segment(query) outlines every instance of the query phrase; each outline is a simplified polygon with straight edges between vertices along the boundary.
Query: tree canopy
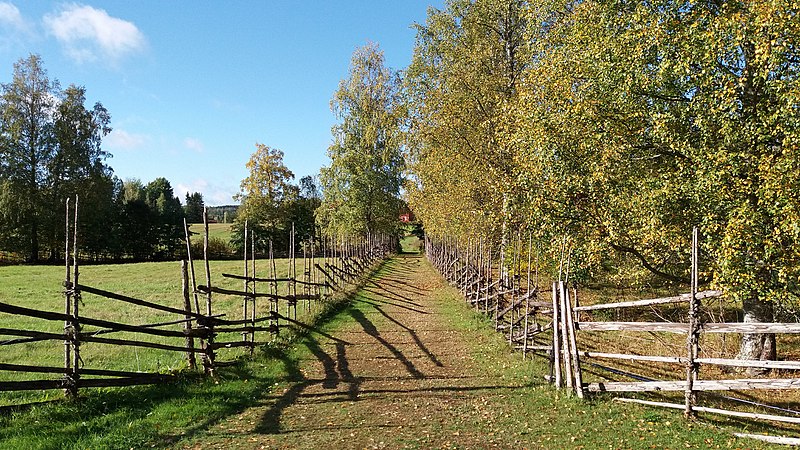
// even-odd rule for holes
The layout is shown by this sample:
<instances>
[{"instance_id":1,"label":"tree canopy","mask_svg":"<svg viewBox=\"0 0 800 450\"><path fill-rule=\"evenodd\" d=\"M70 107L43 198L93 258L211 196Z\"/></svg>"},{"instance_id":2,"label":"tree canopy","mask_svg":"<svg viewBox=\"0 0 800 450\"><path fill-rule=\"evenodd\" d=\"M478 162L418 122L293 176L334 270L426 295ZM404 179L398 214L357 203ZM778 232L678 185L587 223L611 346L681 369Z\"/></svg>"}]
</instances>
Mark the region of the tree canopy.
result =
<instances>
[{"instance_id":1,"label":"tree canopy","mask_svg":"<svg viewBox=\"0 0 800 450\"><path fill-rule=\"evenodd\" d=\"M83 226L92 232L103 223L103 214L108 212L116 185L111 169L104 162L110 155L101 148L101 139L111 131L109 112L98 102L91 109L86 107L86 88L73 85L62 91L58 82L50 79L39 56L31 55L15 63L11 83L3 84L0 102L0 206L0 245L7 249L23 252L29 262L37 262L42 251L49 252L50 257L56 257L62 245L64 227L63 200L80 193L87 212L83 217ZM85 244L92 249L108 244L100 233L88 232Z\"/></svg>"},{"instance_id":2,"label":"tree canopy","mask_svg":"<svg viewBox=\"0 0 800 450\"><path fill-rule=\"evenodd\" d=\"M245 222L255 242L256 251L264 254L269 251L269 242L272 241L274 251L282 253L289 248L289 235L293 226L297 237L295 242L298 246L302 240L315 237L314 211L318 205L317 189L312 177L303 177L299 187L291 183L295 176L283 163L284 152L262 144L256 144L256 149L247 164L249 175L241 183L241 191L236 198L242 202L233 229L232 243L236 249L242 249L244 245L244 228Z\"/></svg>"},{"instance_id":3,"label":"tree canopy","mask_svg":"<svg viewBox=\"0 0 800 450\"><path fill-rule=\"evenodd\" d=\"M655 277L677 283L688 279L690 228L699 226L703 235L703 281L719 285L745 305L745 320L770 321L776 305L783 309L797 307L800 282L799 196L794 195L800 176L798 134L799 69L797 8L783 0L688 3L670 0L581 1L450 0L443 10L430 9L426 22L418 28L414 57L405 81L411 121L408 137L412 175L408 190L409 204L430 231L466 238L479 235L502 243L507 225L529 229L543 248L567 239L583 275ZM755 352L770 353L768 341Z\"/></svg>"}]
</instances>

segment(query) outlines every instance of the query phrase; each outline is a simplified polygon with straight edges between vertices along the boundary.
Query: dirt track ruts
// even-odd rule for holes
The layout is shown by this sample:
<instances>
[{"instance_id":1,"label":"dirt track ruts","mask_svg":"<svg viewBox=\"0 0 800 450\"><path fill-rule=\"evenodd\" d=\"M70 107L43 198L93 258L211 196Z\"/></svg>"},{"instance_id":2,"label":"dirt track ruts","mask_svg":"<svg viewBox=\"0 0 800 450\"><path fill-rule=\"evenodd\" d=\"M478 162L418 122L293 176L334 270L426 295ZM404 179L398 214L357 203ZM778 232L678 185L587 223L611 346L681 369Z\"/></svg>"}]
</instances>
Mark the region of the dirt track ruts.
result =
<instances>
[{"instance_id":1,"label":"dirt track ruts","mask_svg":"<svg viewBox=\"0 0 800 450\"><path fill-rule=\"evenodd\" d=\"M312 354L290 369L291 379L263 396L259 404L214 426L195 442L181 446L193 448L431 448L508 446L520 443L509 436L503 438L482 425L492 423L492 411L485 407L488 400L521 387L513 380L485 375L473 358L465 337L443 311L457 303L456 292L447 286L422 256L404 254L393 258L356 295L352 306L344 310L347 320L325 335L313 333L305 344Z\"/></svg>"}]
</instances>

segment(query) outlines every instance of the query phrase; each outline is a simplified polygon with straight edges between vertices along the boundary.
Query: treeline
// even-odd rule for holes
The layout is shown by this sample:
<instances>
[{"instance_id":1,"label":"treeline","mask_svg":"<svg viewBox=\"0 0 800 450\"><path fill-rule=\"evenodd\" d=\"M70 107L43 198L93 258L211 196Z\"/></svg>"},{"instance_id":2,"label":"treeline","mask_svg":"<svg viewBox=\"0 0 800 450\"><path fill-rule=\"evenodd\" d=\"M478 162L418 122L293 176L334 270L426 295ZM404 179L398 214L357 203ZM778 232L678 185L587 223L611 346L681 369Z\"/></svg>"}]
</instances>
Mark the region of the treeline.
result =
<instances>
[{"instance_id":1,"label":"treeline","mask_svg":"<svg viewBox=\"0 0 800 450\"><path fill-rule=\"evenodd\" d=\"M3 84L0 102L0 252L18 255L20 260L32 263L62 260L65 236L65 199L78 197L80 205L79 224L82 257L96 261L136 261L177 259L185 256L183 222L203 223L204 200L201 193L187 193L183 206L166 178L158 178L146 184L137 179L120 180L106 162L111 155L102 148L102 140L111 130L109 113L99 101L91 108L86 108L86 88L72 85L62 90L58 81L50 79L39 56L32 55L15 63L11 83ZM294 251L300 251L303 241L319 236L314 214L322 198L315 177L302 177L298 184L293 184L294 174L284 165L281 151L259 144L247 166L251 174L241 183L241 193L235 198L243 204L208 208L209 220L233 224L231 241L217 240L211 243L212 257L229 258L243 250L245 223L260 255L269 254L284 255L290 251L290 237L294 229Z\"/></svg>"},{"instance_id":2,"label":"treeline","mask_svg":"<svg viewBox=\"0 0 800 450\"><path fill-rule=\"evenodd\" d=\"M691 228L699 225L702 235L703 283L713 283L744 304L746 320L771 321L776 308L796 308L800 292L800 107L800 23L795 3L782 0L746 1L584 1L450 0L443 10L430 9L425 23L418 26L413 61L403 75L408 108L407 140L411 177L407 190L412 208L430 232L465 239L481 237L507 243L516 230L531 234L544 256L571 254L572 274L584 280L612 277L687 282ZM764 336L755 335L751 356L767 356L775 350Z\"/></svg>"},{"instance_id":3,"label":"treeline","mask_svg":"<svg viewBox=\"0 0 800 450\"><path fill-rule=\"evenodd\" d=\"M40 57L32 55L15 63L11 83L3 84L0 102L0 251L17 253L26 262L53 261L63 258L65 219L65 199L79 197L80 208L79 221L82 251L85 257L97 260L146 260L174 258L182 251L183 219L202 221L203 199L200 193L187 194L185 208L175 195L168 180L159 178L145 185L138 180L121 181L105 162L111 155L101 147L102 140L111 130L109 113L100 102L87 109L85 88L73 85L61 90L59 82L49 78Z\"/></svg>"},{"instance_id":4,"label":"treeline","mask_svg":"<svg viewBox=\"0 0 800 450\"><path fill-rule=\"evenodd\" d=\"M240 214L234 226L233 244L241 246L245 220L255 239L257 252L269 251L270 243L274 251L281 254L290 247L288 240L293 227L295 234L295 251L300 251L302 241L321 238L334 239L396 234L400 227L399 217L406 204L400 198L405 162L403 156L403 124L406 118L399 75L385 66L383 54L374 43L354 51L348 77L342 80L331 101L331 109L339 121L332 129L332 142L328 149L331 164L322 168L318 177L302 177L297 185L293 185L294 174L283 164L283 151L259 144L247 164L249 176L242 181L240 194L236 198L241 201Z\"/></svg>"}]
</instances>

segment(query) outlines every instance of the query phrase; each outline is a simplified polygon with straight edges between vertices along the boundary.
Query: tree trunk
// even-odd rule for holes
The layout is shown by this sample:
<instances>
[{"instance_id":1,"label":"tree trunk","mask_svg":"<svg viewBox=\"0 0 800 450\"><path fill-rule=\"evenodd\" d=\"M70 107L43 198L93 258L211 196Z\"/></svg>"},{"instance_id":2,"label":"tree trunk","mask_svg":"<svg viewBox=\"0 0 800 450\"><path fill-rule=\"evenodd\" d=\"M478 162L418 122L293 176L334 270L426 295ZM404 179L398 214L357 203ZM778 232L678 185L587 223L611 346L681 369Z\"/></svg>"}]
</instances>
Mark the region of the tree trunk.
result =
<instances>
[{"instance_id":1,"label":"tree trunk","mask_svg":"<svg viewBox=\"0 0 800 450\"><path fill-rule=\"evenodd\" d=\"M737 359L748 360L776 360L776 343L774 334L743 334ZM755 322L769 323L774 321L774 311L772 303L759 299L755 295L743 301L744 323ZM749 375L757 375L765 373L768 370L759 368L748 368L745 372Z\"/></svg>"},{"instance_id":2,"label":"tree trunk","mask_svg":"<svg viewBox=\"0 0 800 450\"><path fill-rule=\"evenodd\" d=\"M30 249L29 262L34 264L39 262L39 251L38 228L38 221L34 218L30 225Z\"/></svg>"}]
</instances>

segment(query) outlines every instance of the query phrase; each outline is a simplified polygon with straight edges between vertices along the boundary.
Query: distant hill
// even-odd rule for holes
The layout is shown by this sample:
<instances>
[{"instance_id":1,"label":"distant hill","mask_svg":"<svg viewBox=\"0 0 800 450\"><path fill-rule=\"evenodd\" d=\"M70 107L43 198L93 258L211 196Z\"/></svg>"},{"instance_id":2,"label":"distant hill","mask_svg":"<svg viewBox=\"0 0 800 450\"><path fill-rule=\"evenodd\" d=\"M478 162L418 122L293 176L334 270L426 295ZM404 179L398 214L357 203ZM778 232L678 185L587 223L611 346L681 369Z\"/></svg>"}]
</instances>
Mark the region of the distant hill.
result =
<instances>
[{"instance_id":1,"label":"distant hill","mask_svg":"<svg viewBox=\"0 0 800 450\"><path fill-rule=\"evenodd\" d=\"M238 213L239 205L226 205L222 206L209 206L208 211L209 219L215 221L219 223L232 223L236 218Z\"/></svg>"}]
</instances>

